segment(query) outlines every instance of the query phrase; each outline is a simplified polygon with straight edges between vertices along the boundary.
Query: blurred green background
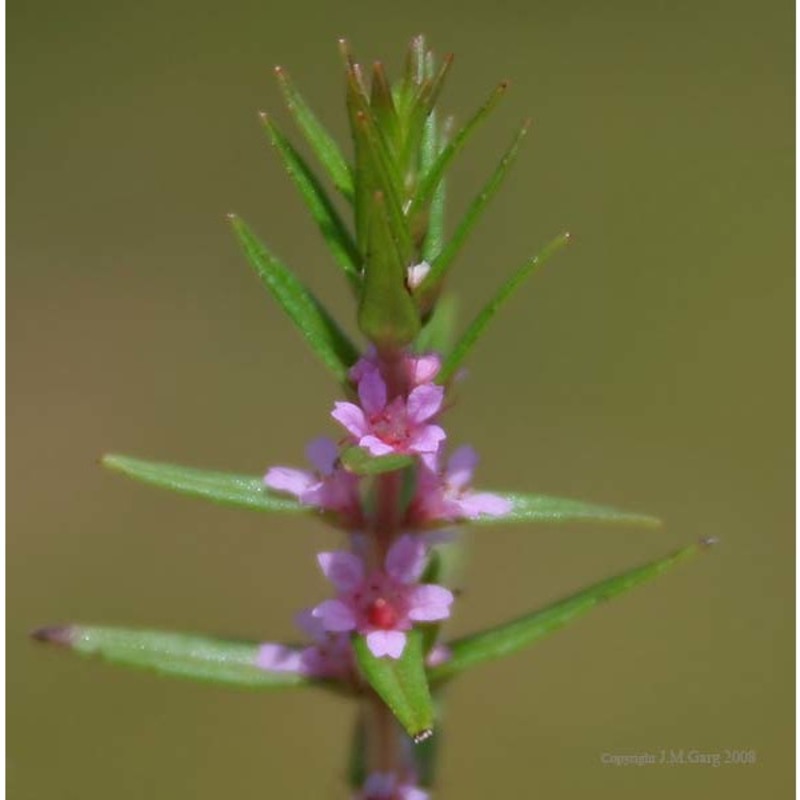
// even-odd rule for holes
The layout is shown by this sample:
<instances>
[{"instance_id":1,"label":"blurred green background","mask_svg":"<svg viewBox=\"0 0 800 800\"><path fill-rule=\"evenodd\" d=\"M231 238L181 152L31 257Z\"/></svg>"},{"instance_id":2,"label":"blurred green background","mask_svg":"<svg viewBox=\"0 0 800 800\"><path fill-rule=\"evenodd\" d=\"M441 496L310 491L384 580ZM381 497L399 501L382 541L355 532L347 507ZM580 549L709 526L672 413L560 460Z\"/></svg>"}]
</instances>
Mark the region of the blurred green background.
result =
<instances>
[{"instance_id":1,"label":"blurred green background","mask_svg":"<svg viewBox=\"0 0 800 800\"><path fill-rule=\"evenodd\" d=\"M256 638L291 638L294 610L325 595L312 556L332 535L314 523L231 511L142 487L101 471L96 457L109 450L210 467L259 473L272 463L299 463L308 437L333 429L326 415L337 390L251 274L223 222L226 211L240 212L348 322L353 318L344 287L256 121L256 111L281 107L270 67L283 63L336 132L345 133L336 37L347 34L364 60L382 57L395 69L408 37L423 30L437 50L458 55L443 104L463 119L499 79L511 78L514 91L456 167L451 220L480 184L524 115L535 120L525 153L457 268L464 313L471 314L505 274L554 234L569 228L575 242L515 299L474 353L470 380L450 421L452 442L472 441L482 451L482 484L572 496L660 514L668 523L662 533L587 527L487 528L472 536L470 579L452 631L489 625L701 536L721 536L720 548L508 661L489 665L461 679L449 694L439 797L753 798L789 796L793 766L793 232L793 8L789 2L538 1L365 3L142 0L136 3L12 1L9 10L9 487L8 590L9 790L13 798L272 797L344 798L342 775L352 715L346 703L317 694L258 695L190 685L76 660L32 645L25 636L36 625L73 620L227 633ZM614 767L601 764L601 755L664 749L755 749L756 766Z\"/></svg>"}]
</instances>

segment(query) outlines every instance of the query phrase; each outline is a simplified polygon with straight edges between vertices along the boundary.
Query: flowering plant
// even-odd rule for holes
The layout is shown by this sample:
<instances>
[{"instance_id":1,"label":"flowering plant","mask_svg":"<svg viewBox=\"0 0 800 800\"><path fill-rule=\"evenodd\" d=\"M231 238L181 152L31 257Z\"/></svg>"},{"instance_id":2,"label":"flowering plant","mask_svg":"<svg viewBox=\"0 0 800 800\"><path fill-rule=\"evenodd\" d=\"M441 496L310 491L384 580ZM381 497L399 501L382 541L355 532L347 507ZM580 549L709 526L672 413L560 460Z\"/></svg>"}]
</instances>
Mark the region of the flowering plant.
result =
<instances>
[{"instance_id":1,"label":"flowering plant","mask_svg":"<svg viewBox=\"0 0 800 800\"><path fill-rule=\"evenodd\" d=\"M227 641L203 636L78 625L42 628L34 637L78 652L179 677L264 689L314 687L351 697L361 708L353 744L351 789L359 798L426 798L432 785L435 752L429 740L438 725L435 700L448 681L480 663L516 652L610 598L635 587L701 550L708 541L692 545L489 630L451 641L442 638L442 623L450 617L456 598L443 568L446 550L457 546L459 525L583 521L654 526L655 518L572 500L511 492L485 492L472 487L478 454L468 445L452 447L443 421L468 355L500 308L530 275L569 240L565 233L517 268L451 346L455 316L445 290L455 258L513 162L528 126L523 126L449 238L445 236L446 175L454 159L507 90L503 82L459 131L441 119L436 105L452 58L437 63L419 36L411 42L403 75L391 84L380 62L373 66L369 83L344 42L347 107L353 143L353 161L349 163L281 68L275 70L289 109L325 174L352 214L352 225L344 220L321 180L273 120L262 115L265 130L306 203L356 301L358 326L368 344L359 348L325 308L237 216L230 215L231 226L255 272L339 384L343 398L335 402L329 416L341 427L340 439L314 438L307 447L308 469L273 465L263 477L222 474L109 454L105 466L153 485L217 502L265 512L314 515L345 535L345 548L319 553L316 561L333 588L332 595L299 612L296 623L308 638L307 644Z\"/></svg>"}]
</instances>

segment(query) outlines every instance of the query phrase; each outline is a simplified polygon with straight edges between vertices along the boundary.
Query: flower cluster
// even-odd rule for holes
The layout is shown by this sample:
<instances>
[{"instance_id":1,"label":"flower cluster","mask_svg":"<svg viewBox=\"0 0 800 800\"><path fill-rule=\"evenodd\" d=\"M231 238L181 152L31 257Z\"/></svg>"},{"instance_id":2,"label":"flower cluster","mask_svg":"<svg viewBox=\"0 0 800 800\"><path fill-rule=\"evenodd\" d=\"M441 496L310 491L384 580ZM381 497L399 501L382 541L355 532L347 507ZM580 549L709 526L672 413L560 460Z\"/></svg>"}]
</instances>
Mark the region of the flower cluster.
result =
<instances>
[{"instance_id":1,"label":"flower cluster","mask_svg":"<svg viewBox=\"0 0 800 800\"><path fill-rule=\"evenodd\" d=\"M445 432L438 422L445 401L445 387L435 382L441 363L437 354L404 354L399 363L391 364L391 381L386 379L389 368L372 348L349 371L354 400L336 402L331 416L346 430L340 444L329 438L317 438L308 445L307 456L314 470L272 467L263 479L268 488L293 495L299 502L331 515L349 534L350 549L317 554L322 573L335 588L335 595L300 615L297 622L314 643L302 651L271 644L263 644L258 664L267 669L295 671L317 677L347 680L357 674L349 636L362 634L373 656L400 659L405 649L407 632L417 623L439 623L449 617L454 596L448 588L422 579L435 541L425 530L484 515L503 515L511 509L506 499L469 488L478 457L472 447L461 447L444 459ZM404 455L413 458L414 489L397 519L385 520L369 504L366 476L355 474L342 465L341 450L360 447L371 456ZM441 648L429 652L428 658L444 658Z\"/></svg>"}]
</instances>

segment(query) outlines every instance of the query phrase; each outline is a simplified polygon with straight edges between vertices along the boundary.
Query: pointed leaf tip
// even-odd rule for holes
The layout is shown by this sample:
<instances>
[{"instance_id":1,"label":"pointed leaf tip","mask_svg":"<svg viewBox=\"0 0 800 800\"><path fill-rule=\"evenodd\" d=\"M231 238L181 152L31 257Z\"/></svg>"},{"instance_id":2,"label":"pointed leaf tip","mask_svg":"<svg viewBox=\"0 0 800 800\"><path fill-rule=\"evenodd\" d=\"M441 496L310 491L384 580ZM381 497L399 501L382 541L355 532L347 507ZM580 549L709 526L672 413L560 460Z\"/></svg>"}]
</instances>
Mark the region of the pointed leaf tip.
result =
<instances>
[{"instance_id":1,"label":"pointed leaf tip","mask_svg":"<svg viewBox=\"0 0 800 800\"><path fill-rule=\"evenodd\" d=\"M553 255L570 242L570 233L562 233L545 246L541 251L518 268L501 286L494 296L475 317L445 361L437 379L443 383L453 376L471 349L484 333L487 326L507 300L514 294L521 284ZM434 266L422 286L423 290L435 268Z\"/></svg>"},{"instance_id":2,"label":"pointed leaf tip","mask_svg":"<svg viewBox=\"0 0 800 800\"><path fill-rule=\"evenodd\" d=\"M505 514L497 516L483 515L469 522L474 524L537 523L543 522L548 524L584 522L606 524L616 524L649 528L658 528L662 526L661 520L654 516L572 499L545 495L491 491L490 493L511 502L511 509Z\"/></svg>"},{"instance_id":3,"label":"pointed leaf tip","mask_svg":"<svg viewBox=\"0 0 800 800\"><path fill-rule=\"evenodd\" d=\"M432 735L434 724L434 709L425 674L422 631L418 628L408 632L406 643L402 656L398 659L375 657L369 649L365 637L358 635L353 638L353 645L357 660L362 672L372 688L392 712L414 742L422 742Z\"/></svg>"},{"instance_id":4,"label":"pointed leaf tip","mask_svg":"<svg viewBox=\"0 0 800 800\"><path fill-rule=\"evenodd\" d=\"M67 646L72 651L84 656L94 656L118 665L142 669L174 677L252 689L276 689L327 684L308 677L293 667L285 669L268 669L258 665L261 643L235 640L227 640L192 634L98 626L67 626L41 629L33 633L39 640ZM288 651L295 649L290 646L285 646Z\"/></svg>"},{"instance_id":5,"label":"pointed leaf tip","mask_svg":"<svg viewBox=\"0 0 800 800\"><path fill-rule=\"evenodd\" d=\"M678 564L708 549L707 539L685 547L666 556L597 583L539 610L497 627L462 638L450 644L450 659L430 669L428 673L431 681L435 684L449 679L469 668L483 662L500 658L515 653L576 620L603 602L610 600L654 579Z\"/></svg>"},{"instance_id":6,"label":"pointed leaf tip","mask_svg":"<svg viewBox=\"0 0 800 800\"><path fill-rule=\"evenodd\" d=\"M178 493L206 499L216 503L262 511L301 512L313 511L312 507L300 505L296 500L272 492L264 484L263 477L204 470L167 463L154 462L117 454L106 454L100 462L105 467L139 481Z\"/></svg>"},{"instance_id":7,"label":"pointed leaf tip","mask_svg":"<svg viewBox=\"0 0 800 800\"><path fill-rule=\"evenodd\" d=\"M358 359L358 350L326 309L286 265L273 255L242 220L233 214L228 217L236 237L250 265L274 298L294 323L313 350L340 381L346 381L348 369Z\"/></svg>"},{"instance_id":8,"label":"pointed leaf tip","mask_svg":"<svg viewBox=\"0 0 800 800\"><path fill-rule=\"evenodd\" d=\"M30 635L34 640L63 647L69 647L73 644L74 638L74 628L71 626L46 626L32 631Z\"/></svg>"},{"instance_id":9,"label":"pointed leaf tip","mask_svg":"<svg viewBox=\"0 0 800 800\"><path fill-rule=\"evenodd\" d=\"M259 117L272 146L274 147L291 179L299 191L312 217L316 223L334 258L355 290L360 286L360 256L355 243L347 227L318 178L305 160L268 114L261 112Z\"/></svg>"}]
</instances>

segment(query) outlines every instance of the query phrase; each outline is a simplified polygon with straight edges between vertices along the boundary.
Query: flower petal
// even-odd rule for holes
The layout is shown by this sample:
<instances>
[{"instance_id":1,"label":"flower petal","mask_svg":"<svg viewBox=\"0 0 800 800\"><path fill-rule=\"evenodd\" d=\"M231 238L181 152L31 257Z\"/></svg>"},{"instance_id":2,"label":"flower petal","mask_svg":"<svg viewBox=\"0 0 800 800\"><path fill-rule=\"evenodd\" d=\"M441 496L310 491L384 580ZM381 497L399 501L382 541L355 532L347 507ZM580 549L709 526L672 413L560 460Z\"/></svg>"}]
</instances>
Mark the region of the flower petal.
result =
<instances>
[{"instance_id":1,"label":"flower petal","mask_svg":"<svg viewBox=\"0 0 800 800\"><path fill-rule=\"evenodd\" d=\"M386 405L386 400L387 394L386 385L378 370L376 369L371 371L367 371L361 379L358 386L358 392L361 405L365 413L369 416L376 414L382 410Z\"/></svg>"},{"instance_id":2,"label":"flower petal","mask_svg":"<svg viewBox=\"0 0 800 800\"><path fill-rule=\"evenodd\" d=\"M367 646L375 657L379 658L385 656L395 659L399 659L402 654L406 643L406 635L403 631L387 630L377 630L367 634L366 638Z\"/></svg>"},{"instance_id":3,"label":"flower petal","mask_svg":"<svg viewBox=\"0 0 800 800\"><path fill-rule=\"evenodd\" d=\"M354 437L359 438L366 434L368 427L364 414L360 407L350 402L339 401L334 404L334 410L331 412L331 416L348 430Z\"/></svg>"},{"instance_id":4,"label":"flower petal","mask_svg":"<svg viewBox=\"0 0 800 800\"><path fill-rule=\"evenodd\" d=\"M446 433L439 425L424 425L416 430L412 436L409 445L409 449L415 452L422 453L433 453L437 451L440 445L446 438Z\"/></svg>"},{"instance_id":5,"label":"flower petal","mask_svg":"<svg viewBox=\"0 0 800 800\"><path fill-rule=\"evenodd\" d=\"M468 445L464 445L456 449L452 454L448 460L446 470L446 478L448 485L457 490L461 490L471 482L473 473L478 463L478 455L474 448Z\"/></svg>"},{"instance_id":6,"label":"flower petal","mask_svg":"<svg viewBox=\"0 0 800 800\"><path fill-rule=\"evenodd\" d=\"M386 572L393 578L402 584L410 584L418 581L424 570L427 560L427 548L425 542L420 537L406 534L402 536L392 545L387 554L385 562Z\"/></svg>"},{"instance_id":7,"label":"flower petal","mask_svg":"<svg viewBox=\"0 0 800 800\"><path fill-rule=\"evenodd\" d=\"M343 632L355 629L356 625L356 620L354 611L346 604L339 600L332 599L324 601L313 609L312 614L321 620L326 631L333 632Z\"/></svg>"},{"instance_id":8,"label":"flower petal","mask_svg":"<svg viewBox=\"0 0 800 800\"><path fill-rule=\"evenodd\" d=\"M441 365L441 360L439 356L435 354L428 354L411 359L410 368L410 378L413 386L431 382L439 372Z\"/></svg>"},{"instance_id":9,"label":"flower petal","mask_svg":"<svg viewBox=\"0 0 800 800\"><path fill-rule=\"evenodd\" d=\"M389 454L395 452L395 448L375 436L370 434L362 437L359 441L359 446L367 450L374 456L380 456Z\"/></svg>"},{"instance_id":10,"label":"flower petal","mask_svg":"<svg viewBox=\"0 0 800 800\"><path fill-rule=\"evenodd\" d=\"M279 466L270 468L263 479L264 483L267 487L277 491L287 492L294 495L298 498L314 484L317 480L316 476L307 471L286 467Z\"/></svg>"},{"instance_id":11,"label":"flower petal","mask_svg":"<svg viewBox=\"0 0 800 800\"><path fill-rule=\"evenodd\" d=\"M429 652L425 660L426 667L432 668L448 662L452 656L452 652L449 647L441 643L433 646Z\"/></svg>"},{"instance_id":12,"label":"flower petal","mask_svg":"<svg viewBox=\"0 0 800 800\"><path fill-rule=\"evenodd\" d=\"M464 517L469 518L475 518L483 514L493 516L502 516L509 513L513 506L512 502L505 498L489 493L476 493L468 492L457 502Z\"/></svg>"},{"instance_id":13,"label":"flower petal","mask_svg":"<svg viewBox=\"0 0 800 800\"><path fill-rule=\"evenodd\" d=\"M316 468L318 472L325 476L330 475L333 471L338 458L338 447L335 441L328 437L323 436L312 440L307 446L306 451L306 455L311 464Z\"/></svg>"},{"instance_id":14,"label":"flower petal","mask_svg":"<svg viewBox=\"0 0 800 800\"><path fill-rule=\"evenodd\" d=\"M444 619L450 616L450 606L453 601L453 594L447 589L441 586L433 584L423 584L415 587L409 592L408 599L410 606L408 612L409 619L416 621L434 621Z\"/></svg>"},{"instance_id":15,"label":"flower petal","mask_svg":"<svg viewBox=\"0 0 800 800\"><path fill-rule=\"evenodd\" d=\"M263 643L259 648L256 658L256 666L264 670L278 672L289 672L302 673L302 651L276 643Z\"/></svg>"},{"instance_id":16,"label":"flower petal","mask_svg":"<svg viewBox=\"0 0 800 800\"><path fill-rule=\"evenodd\" d=\"M324 575L338 590L346 592L354 589L364 581L364 563L361 558L351 553L342 551L319 553L317 557L318 562Z\"/></svg>"},{"instance_id":17,"label":"flower petal","mask_svg":"<svg viewBox=\"0 0 800 800\"><path fill-rule=\"evenodd\" d=\"M430 800L430 796L429 793L417 787L407 785L399 787L398 794L399 800Z\"/></svg>"},{"instance_id":18,"label":"flower petal","mask_svg":"<svg viewBox=\"0 0 800 800\"><path fill-rule=\"evenodd\" d=\"M444 387L430 384L424 384L413 389L410 393L407 400L407 413L410 420L417 423L421 423L433 417L441 408L444 397Z\"/></svg>"},{"instance_id":19,"label":"flower petal","mask_svg":"<svg viewBox=\"0 0 800 800\"><path fill-rule=\"evenodd\" d=\"M377 369L376 361L377 359L377 352L374 345L370 345L363 356L357 360L355 364L350 369L348 373L348 377L354 384L358 384L364 375L368 372Z\"/></svg>"},{"instance_id":20,"label":"flower petal","mask_svg":"<svg viewBox=\"0 0 800 800\"><path fill-rule=\"evenodd\" d=\"M321 620L313 615L313 609L306 608L296 614L294 621L296 626L314 640L319 641L325 640L326 632Z\"/></svg>"}]
</instances>

